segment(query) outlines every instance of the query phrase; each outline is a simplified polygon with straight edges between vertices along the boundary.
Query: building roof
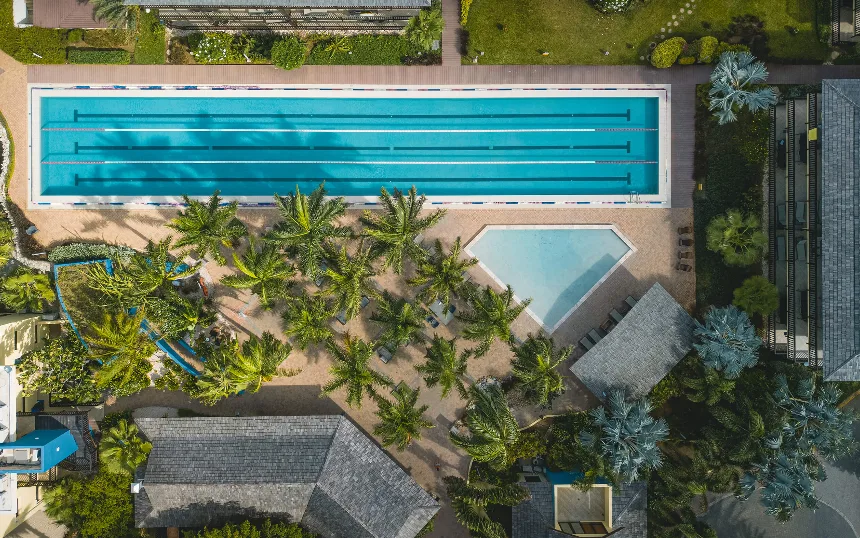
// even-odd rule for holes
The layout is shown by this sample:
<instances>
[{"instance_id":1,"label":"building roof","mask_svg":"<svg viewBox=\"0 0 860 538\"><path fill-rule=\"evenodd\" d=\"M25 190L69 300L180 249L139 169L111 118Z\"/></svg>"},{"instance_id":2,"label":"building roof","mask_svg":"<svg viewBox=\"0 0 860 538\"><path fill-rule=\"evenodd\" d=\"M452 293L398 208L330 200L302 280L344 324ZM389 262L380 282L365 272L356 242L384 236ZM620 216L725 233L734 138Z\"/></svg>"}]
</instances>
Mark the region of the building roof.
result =
<instances>
[{"instance_id":1,"label":"building roof","mask_svg":"<svg viewBox=\"0 0 860 538\"><path fill-rule=\"evenodd\" d=\"M554 484L547 482L523 482L519 484L525 487L531 492L531 498L512 508L512 529L511 538L560 538L570 536L554 529L555 513ZM612 488L612 528L618 530L612 534L613 538L647 538L647 482L636 482L631 484L620 485Z\"/></svg>"},{"instance_id":2,"label":"building roof","mask_svg":"<svg viewBox=\"0 0 860 538\"><path fill-rule=\"evenodd\" d=\"M571 370L600 400L612 389L619 388L624 389L628 395L636 398L644 396L690 351L693 341L694 320L659 283L655 283L614 329L572 365Z\"/></svg>"},{"instance_id":3,"label":"building roof","mask_svg":"<svg viewBox=\"0 0 860 538\"><path fill-rule=\"evenodd\" d=\"M860 260L857 247L860 242L860 214L856 211L860 203L860 80L824 80L822 84L822 106L823 126L821 139L823 149L821 218L822 222L821 303L823 370L825 380L836 381L860 380Z\"/></svg>"},{"instance_id":4,"label":"building roof","mask_svg":"<svg viewBox=\"0 0 860 538\"><path fill-rule=\"evenodd\" d=\"M413 538L439 509L438 503L403 470L347 419L341 416L294 417L139 418L135 422L153 445L143 476L143 488L135 499L135 519L138 527L197 527L217 525L237 516L251 518L270 517L295 521L324 536L335 538Z\"/></svg>"},{"instance_id":5,"label":"building roof","mask_svg":"<svg viewBox=\"0 0 860 538\"><path fill-rule=\"evenodd\" d=\"M38 27L51 28L106 28L110 25L105 21L95 19L92 7L87 0L33 0L33 25Z\"/></svg>"},{"instance_id":6,"label":"building roof","mask_svg":"<svg viewBox=\"0 0 860 538\"><path fill-rule=\"evenodd\" d=\"M298 8L347 8L351 7L360 8L418 8L431 6L431 0L124 0L125 5L134 5L157 8L174 7L226 8L231 7L240 8L245 7Z\"/></svg>"},{"instance_id":7,"label":"building roof","mask_svg":"<svg viewBox=\"0 0 860 538\"><path fill-rule=\"evenodd\" d=\"M54 414L44 413L38 414L35 418L35 430L70 430L76 445L76 450L62 462L62 465L79 472L89 473L97 471L98 455L91 433L88 416L86 412L80 413L58 413Z\"/></svg>"}]
</instances>

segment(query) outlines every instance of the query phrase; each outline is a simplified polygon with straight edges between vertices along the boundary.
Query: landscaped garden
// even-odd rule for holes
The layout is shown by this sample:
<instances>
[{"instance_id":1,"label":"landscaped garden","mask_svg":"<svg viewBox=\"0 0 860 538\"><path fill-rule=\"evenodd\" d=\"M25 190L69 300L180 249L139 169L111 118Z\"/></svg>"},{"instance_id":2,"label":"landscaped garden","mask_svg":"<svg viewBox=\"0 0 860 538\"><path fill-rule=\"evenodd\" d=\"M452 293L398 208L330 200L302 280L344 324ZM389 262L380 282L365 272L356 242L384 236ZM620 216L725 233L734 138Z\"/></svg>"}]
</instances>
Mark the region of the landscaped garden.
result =
<instances>
[{"instance_id":1,"label":"landscaped garden","mask_svg":"<svg viewBox=\"0 0 860 538\"><path fill-rule=\"evenodd\" d=\"M821 63L828 58L829 48L825 43L829 29L829 5L822 8L815 3L822 0L792 0L788 2L777 0L729 0L717 2L704 0L633 0L625 11L617 13L603 13L587 0L565 0L554 2L538 0L472 0L465 27L468 32L468 64L477 56L478 63L497 64L630 64L645 63L653 45L667 38L680 36L692 41L705 35L712 35L723 41L749 44L756 55L768 61L791 63ZM623 1L596 3L627 5Z\"/></svg>"}]
</instances>

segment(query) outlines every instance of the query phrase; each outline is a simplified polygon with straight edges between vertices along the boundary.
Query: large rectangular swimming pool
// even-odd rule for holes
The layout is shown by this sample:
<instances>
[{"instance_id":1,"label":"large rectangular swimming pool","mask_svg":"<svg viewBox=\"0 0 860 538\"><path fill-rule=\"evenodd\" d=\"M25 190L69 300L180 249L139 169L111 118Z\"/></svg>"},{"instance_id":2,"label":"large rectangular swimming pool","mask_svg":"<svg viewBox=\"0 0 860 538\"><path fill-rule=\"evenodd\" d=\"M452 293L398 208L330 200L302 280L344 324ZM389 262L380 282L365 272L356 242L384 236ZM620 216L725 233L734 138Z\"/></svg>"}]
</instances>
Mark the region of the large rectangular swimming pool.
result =
<instances>
[{"instance_id":1,"label":"large rectangular swimming pool","mask_svg":"<svg viewBox=\"0 0 860 538\"><path fill-rule=\"evenodd\" d=\"M668 180L665 148L661 148L661 114L665 109L664 96L657 90L431 91L191 90L99 90L80 88L41 90L31 93L33 156L31 195L34 201L88 202L171 201L183 194L205 196L218 189L227 197L250 201L293 190L296 185L309 192L324 180L330 193L354 200L372 200L382 187L407 189L412 185L432 199L455 201L538 199L621 199L660 197Z\"/></svg>"}]
</instances>

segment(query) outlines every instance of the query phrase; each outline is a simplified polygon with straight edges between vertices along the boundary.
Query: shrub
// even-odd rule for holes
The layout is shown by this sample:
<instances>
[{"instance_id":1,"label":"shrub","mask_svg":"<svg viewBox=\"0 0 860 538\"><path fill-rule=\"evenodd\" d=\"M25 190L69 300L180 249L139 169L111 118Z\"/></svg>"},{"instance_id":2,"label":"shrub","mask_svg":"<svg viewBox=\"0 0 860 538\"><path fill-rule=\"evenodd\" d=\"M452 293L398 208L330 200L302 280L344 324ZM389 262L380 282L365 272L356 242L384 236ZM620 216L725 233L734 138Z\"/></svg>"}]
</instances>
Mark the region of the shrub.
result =
<instances>
[{"instance_id":1,"label":"shrub","mask_svg":"<svg viewBox=\"0 0 860 538\"><path fill-rule=\"evenodd\" d=\"M109 50L93 49L69 49L68 54L68 61L72 64L130 64L131 56L128 51L120 49Z\"/></svg>"},{"instance_id":2,"label":"shrub","mask_svg":"<svg viewBox=\"0 0 860 538\"><path fill-rule=\"evenodd\" d=\"M130 34L127 30L117 29L97 29L95 30L85 30L83 37L83 41L90 46L98 48L116 48L128 45Z\"/></svg>"},{"instance_id":3,"label":"shrub","mask_svg":"<svg viewBox=\"0 0 860 538\"><path fill-rule=\"evenodd\" d=\"M714 37L710 36L705 36L698 40L698 59L699 63L711 64L717 57L717 51L719 44L718 40Z\"/></svg>"},{"instance_id":4,"label":"shrub","mask_svg":"<svg viewBox=\"0 0 860 538\"><path fill-rule=\"evenodd\" d=\"M737 306L749 314L752 315L758 314L764 317L769 315L775 311L779 306L779 296L777 287L766 278L760 275L756 275L746 279L740 287L734 290L733 296L734 296L733 304Z\"/></svg>"},{"instance_id":5,"label":"shrub","mask_svg":"<svg viewBox=\"0 0 860 538\"><path fill-rule=\"evenodd\" d=\"M306 48L304 44L295 37L287 37L277 42L272 46L271 55L272 63L276 66L283 69L288 70L299 68L304 64Z\"/></svg>"},{"instance_id":6,"label":"shrub","mask_svg":"<svg viewBox=\"0 0 860 538\"><path fill-rule=\"evenodd\" d=\"M434 41L441 39L444 23L440 9L424 9L419 12L418 16L412 18L408 23L405 29L405 35L410 42L424 50L430 50Z\"/></svg>"},{"instance_id":7,"label":"shrub","mask_svg":"<svg viewBox=\"0 0 860 538\"><path fill-rule=\"evenodd\" d=\"M627 9L630 3L630 0L594 0L594 5L596 9L604 13L616 13L621 12Z\"/></svg>"},{"instance_id":8,"label":"shrub","mask_svg":"<svg viewBox=\"0 0 860 538\"><path fill-rule=\"evenodd\" d=\"M58 246L51 250L48 255L48 260L54 264L87 261L102 259L110 259L116 262L127 262L134 255L135 251L129 247L118 245L74 243L66 245Z\"/></svg>"},{"instance_id":9,"label":"shrub","mask_svg":"<svg viewBox=\"0 0 860 538\"><path fill-rule=\"evenodd\" d=\"M759 218L752 214L745 216L739 211L735 209L729 209L725 215L715 216L706 228L707 247L710 251L721 253L726 264L742 266L754 264L759 260L763 250L767 244L767 237L761 229L761 224Z\"/></svg>"},{"instance_id":10,"label":"shrub","mask_svg":"<svg viewBox=\"0 0 860 538\"><path fill-rule=\"evenodd\" d=\"M430 64L438 61L440 54L423 52L420 48L412 44L403 35L357 35L346 38L349 52L339 51L332 52L326 50L331 41L322 41L316 42L305 63L315 65L398 65L403 63Z\"/></svg>"},{"instance_id":11,"label":"shrub","mask_svg":"<svg viewBox=\"0 0 860 538\"><path fill-rule=\"evenodd\" d=\"M133 527L133 503L130 491L131 477L101 471L91 477L69 476L47 489L44 499L46 513L53 519L69 528L70 533L89 538L118 538L132 535L130 531Z\"/></svg>"},{"instance_id":12,"label":"shrub","mask_svg":"<svg viewBox=\"0 0 860 538\"><path fill-rule=\"evenodd\" d=\"M720 42L714 55L712 61L718 59L723 53L728 52L750 52L750 48L746 45L742 44L733 44L722 42Z\"/></svg>"},{"instance_id":13,"label":"shrub","mask_svg":"<svg viewBox=\"0 0 860 538\"><path fill-rule=\"evenodd\" d=\"M150 10L150 12L142 11L140 13L137 27L134 60L134 64L164 64L166 60L166 45L165 28L159 21L157 10Z\"/></svg>"},{"instance_id":14,"label":"shrub","mask_svg":"<svg viewBox=\"0 0 860 538\"><path fill-rule=\"evenodd\" d=\"M680 37L675 37L666 40L657 45L652 53L651 62L654 67L661 68L667 68L673 66L686 47L686 41Z\"/></svg>"},{"instance_id":15,"label":"shrub","mask_svg":"<svg viewBox=\"0 0 860 538\"><path fill-rule=\"evenodd\" d=\"M460 24L464 26L467 24L468 20L469 11L471 6L472 0L460 0Z\"/></svg>"},{"instance_id":16,"label":"shrub","mask_svg":"<svg viewBox=\"0 0 860 538\"><path fill-rule=\"evenodd\" d=\"M695 64L696 60L695 56L686 56L681 58L678 60L679 65L690 65Z\"/></svg>"},{"instance_id":17,"label":"shrub","mask_svg":"<svg viewBox=\"0 0 860 538\"><path fill-rule=\"evenodd\" d=\"M69 43L77 43L83 40L84 31L80 29L73 29L68 31L67 35L67 39Z\"/></svg>"},{"instance_id":18,"label":"shrub","mask_svg":"<svg viewBox=\"0 0 860 538\"><path fill-rule=\"evenodd\" d=\"M206 64L228 64L237 61L233 49L233 35L224 33L214 32L208 32L203 34L195 34L189 37L189 43L192 55L197 63Z\"/></svg>"}]
</instances>

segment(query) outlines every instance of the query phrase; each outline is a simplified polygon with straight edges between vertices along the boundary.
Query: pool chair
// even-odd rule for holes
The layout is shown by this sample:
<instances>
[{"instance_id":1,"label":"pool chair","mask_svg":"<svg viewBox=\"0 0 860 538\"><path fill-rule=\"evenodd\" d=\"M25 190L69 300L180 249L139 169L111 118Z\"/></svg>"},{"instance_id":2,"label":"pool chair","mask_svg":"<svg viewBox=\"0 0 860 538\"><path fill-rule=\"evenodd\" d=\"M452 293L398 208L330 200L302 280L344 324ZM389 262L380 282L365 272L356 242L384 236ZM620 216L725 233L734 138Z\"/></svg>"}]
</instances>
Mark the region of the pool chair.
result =
<instances>
[{"instance_id":1,"label":"pool chair","mask_svg":"<svg viewBox=\"0 0 860 538\"><path fill-rule=\"evenodd\" d=\"M777 236L777 261L786 261L786 241L785 236Z\"/></svg>"},{"instance_id":2,"label":"pool chair","mask_svg":"<svg viewBox=\"0 0 860 538\"><path fill-rule=\"evenodd\" d=\"M796 261L807 261L807 240L802 239L797 242L796 249Z\"/></svg>"},{"instance_id":3,"label":"pool chair","mask_svg":"<svg viewBox=\"0 0 860 538\"><path fill-rule=\"evenodd\" d=\"M693 239L679 239L678 245L688 247L693 246L694 242Z\"/></svg>"},{"instance_id":4,"label":"pool chair","mask_svg":"<svg viewBox=\"0 0 860 538\"><path fill-rule=\"evenodd\" d=\"M377 348L376 352L382 362L386 364L392 359L392 352L384 345Z\"/></svg>"},{"instance_id":5,"label":"pool chair","mask_svg":"<svg viewBox=\"0 0 860 538\"><path fill-rule=\"evenodd\" d=\"M678 230L678 234L681 235L688 235L693 233L693 229L692 226L686 226L684 227L679 227Z\"/></svg>"},{"instance_id":6,"label":"pool chair","mask_svg":"<svg viewBox=\"0 0 860 538\"><path fill-rule=\"evenodd\" d=\"M682 272L691 272L693 268L689 265L684 263L677 263L675 269Z\"/></svg>"},{"instance_id":7,"label":"pool chair","mask_svg":"<svg viewBox=\"0 0 860 538\"><path fill-rule=\"evenodd\" d=\"M580 346L581 346L587 351L591 350L592 349L594 345L587 337L583 337L579 342Z\"/></svg>"},{"instance_id":8,"label":"pool chair","mask_svg":"<svg viewBox=\"0 0 860 538\"><path fill-rule=\"evenodd\" d=\"M801 202L796 202L796 207L795 218L797 223L802 225L807 223L807 212L808 202L804 201L799 201Z\"/></svg>"},{"instance_id":9,"label":"pool chair","mask_svg":"<svg viewBox=\"0 0 860 538\"><path fill-rule=\"evenodd\" d=\"M602 340L602 336L600 335L596 329L591 329L593 330L589 331L588 335L595 343L595 344Z\"/></svg>"},{"instance_id":10,"label":"pool chair","mask_svg":"<svg viewBox=\"0 0 860 538\"><path fill-rule=\"evenodd\" d=\"M786 225L787 220L786 213L786 205L785 203L777 205L777 217L778 223L783 229Z\"/></svg>"},{"instance_id":11,"label":"pool chair","mask_svg":"<svg viewBox=\"0 0 860 538\"><path fill-rule=\"evenodd\" d=\"M628 306L629 305L631 309L636 306L637 302L638 302L636 299L629 295L625 300Z\"/></svg>"},{"instance_id":12,"label":"pool chair","mask_svg":"<svg viewBox=\"0 0 860 538\"><path fill-rule=\"evenodd\" d=\"M689 251L684 251L686 252L679 251L678 254L678 259L692 259L693 257L693 253Z\"/></svg>"},{"instance_id":13,"label":"pool chair","mask_svg":"<svg viewBox=\"0 0 860 538\"><path fill-rule=\"evenodd\" d=\"M327 270L327 264L324 262L320 262L319 268L321 272L319 276L313 281L317 287L322 287L323 282L325 273Z\"/></svg>"},{"instance_id":14,"label":"pool chair","mask_svg":"<svg viewBox=\"0 0 860 538\"><path fill-rule=\"evenodd\" d=\"M362 295L360 303L360 308L363 309L370 303L370 300L368 296Z\"/></svg>"},{"instance_id":15,"label":"pool chair","mask_svg":"<svg viewBox=\"0 0 860 538\"><path fill-rule=\"evenodd\" d=\"M613 309L610 313L610 317L617 323L621 322L624 316L615 309Z\"/></svg>"},{"instance_id":16,"label":"pool chair","mask_svg":"<svg viewBox=\"0 0 860 538\"><path fill-rule=\"evenodd\" d=\"M346 313L343 309L341 311L337 313L336 318L338 322L342 325L346 325L347 321L346 317Z\"/></svg>"}]
</instances>

